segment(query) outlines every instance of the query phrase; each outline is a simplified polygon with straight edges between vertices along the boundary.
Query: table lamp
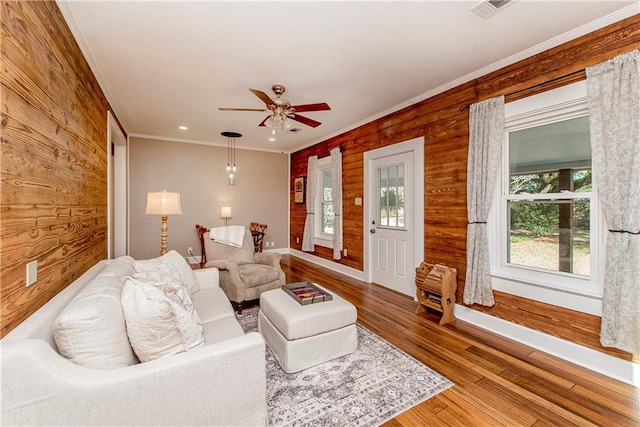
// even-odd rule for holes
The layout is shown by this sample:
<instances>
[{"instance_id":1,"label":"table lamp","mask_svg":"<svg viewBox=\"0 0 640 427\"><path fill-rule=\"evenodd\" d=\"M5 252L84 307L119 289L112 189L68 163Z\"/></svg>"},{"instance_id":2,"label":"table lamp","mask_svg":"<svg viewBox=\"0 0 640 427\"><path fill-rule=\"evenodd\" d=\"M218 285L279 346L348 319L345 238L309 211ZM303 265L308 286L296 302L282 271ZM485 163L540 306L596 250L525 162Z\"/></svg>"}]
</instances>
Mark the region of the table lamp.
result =
<instances>
[{"instance_id":1,"label":"table lamp","mask_svg":"<svg viewBox=\"0 0 640 427\"><path fill-rule=\"evenodd\" d=\"M220 216L225 219L225 226L229 225L228 224L228 219L232 217L232 213L231 208L230 206L224 206L221 208L221 212Z\"/></svg>"},{"instance_id":2,"label":"table lamp","mask_svg":"<svg viewBox=\"0 0 640 427\"><path fill-rule=\"evenodd\" d=\"M183 214L181 207L180 197L180 193L172 193L163 191L161 192L148 192L147 197L147 202L145 214L150 215L161 215L162 224L161 229L161 246L160 255L162 256L168 251L167 246L168 229L167 224L168 215L179 215Z\"/></svg>"}]
</instances>

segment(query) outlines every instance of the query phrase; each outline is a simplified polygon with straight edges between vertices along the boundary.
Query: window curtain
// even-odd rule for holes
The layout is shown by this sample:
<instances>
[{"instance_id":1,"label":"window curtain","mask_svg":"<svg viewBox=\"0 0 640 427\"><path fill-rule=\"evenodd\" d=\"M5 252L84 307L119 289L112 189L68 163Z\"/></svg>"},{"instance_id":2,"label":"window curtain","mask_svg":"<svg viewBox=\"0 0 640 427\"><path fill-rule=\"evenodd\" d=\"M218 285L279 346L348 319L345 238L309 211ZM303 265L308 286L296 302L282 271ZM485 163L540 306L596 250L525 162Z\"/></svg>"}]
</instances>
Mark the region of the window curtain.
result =
<instances>
[{"instance_id":1,"label":"window curtain","mask_svg":"<svg viewBox=\"0 0 640 427\"><path fill-rule=\"evenodd\" d=\"M317 154L308 158L306 196L306 208L307 214L305 222L302 244L302 250L308 252L315 252L314 233L315 228L314 219L314 213L317 196L317 185L318 181L317 164L318 159Z\"/></svg>"},{"instance_id":2,"label":"window curtain","mask_svg":"<svg viewBox=\"0 0 640 427\"><path fill-rule=\"evenodd\" d=\"M603 292L600 340L603 346L613 347L640 355L640 50L636 50L587 69L587 85L594 178L597 185L598 193L607 223L605 275Z\"/></svg>"},{"instance_id":3,"label":"window curtain","mask_svg":"<svg viewBox=\"0 0 640 427\"><path fill-rule=\"evenodd\" d=\"M493 196L493 191L501 159L501 155L504 136L504 96L470 105L469 129L470 133L468 155L467 180L467 203L468 217L467 240L467 267L463 299L465 304L479 304L487 306L494 306L494 300L491 284L487 229L486 223Z\"/></svg>"},{"instance_id":4,"label":"window curtain","mask_svg":"<svg viewBox=\"0 0 640 427\"><path fill-rule=\"evenodd\" d=\"M338 147L330 151L331 160L332 182L332 200L334 216L333 245L333 259L337 260L341 260L342 228L342 220L341 216L342 212L342 156L340 148Z\"/></svg>"}]
</instances>

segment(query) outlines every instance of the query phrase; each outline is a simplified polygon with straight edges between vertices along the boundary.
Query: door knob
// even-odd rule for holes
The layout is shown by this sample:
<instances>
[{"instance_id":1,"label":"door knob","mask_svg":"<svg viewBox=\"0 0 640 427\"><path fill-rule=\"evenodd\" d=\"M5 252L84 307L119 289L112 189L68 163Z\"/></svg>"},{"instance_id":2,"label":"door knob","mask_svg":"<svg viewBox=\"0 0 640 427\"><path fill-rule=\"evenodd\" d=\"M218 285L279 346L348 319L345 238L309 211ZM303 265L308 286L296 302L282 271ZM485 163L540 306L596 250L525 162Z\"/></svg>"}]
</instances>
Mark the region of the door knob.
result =
<instances>
[{"instance_id":1,"label":"door knob","mask_svg":"<svg viewBox=\"0 0 640 427\"><path fill-rule=\"evenodd\" d=\"M376 229L374 228L375 229L370 229L370 233L373 234L377 233L376 232Z\"/></svg>"}]
</instances>

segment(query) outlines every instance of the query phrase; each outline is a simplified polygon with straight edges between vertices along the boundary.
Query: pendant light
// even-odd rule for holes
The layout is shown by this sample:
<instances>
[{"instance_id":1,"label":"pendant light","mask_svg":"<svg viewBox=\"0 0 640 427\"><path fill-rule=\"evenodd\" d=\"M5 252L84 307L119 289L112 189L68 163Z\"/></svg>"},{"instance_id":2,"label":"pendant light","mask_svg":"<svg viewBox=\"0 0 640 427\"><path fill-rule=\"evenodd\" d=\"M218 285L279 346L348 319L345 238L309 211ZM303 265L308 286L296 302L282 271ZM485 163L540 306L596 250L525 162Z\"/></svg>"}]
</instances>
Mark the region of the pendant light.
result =
<instances>
[{"instance_id":1,"label":"pendant light","mask_svg":"<svg viewBox=\"0 0 640 427\"><path fill-rule=\"evenodd\" d=\"M228 160L226 170L228 181L228 185L235 185L235 181L237 173L236 158L236 154L235 139L243 136L241 134L236 132L226 131L221 133L221 135L227 138L227 148Z\"/></svg>"}]
</instances>

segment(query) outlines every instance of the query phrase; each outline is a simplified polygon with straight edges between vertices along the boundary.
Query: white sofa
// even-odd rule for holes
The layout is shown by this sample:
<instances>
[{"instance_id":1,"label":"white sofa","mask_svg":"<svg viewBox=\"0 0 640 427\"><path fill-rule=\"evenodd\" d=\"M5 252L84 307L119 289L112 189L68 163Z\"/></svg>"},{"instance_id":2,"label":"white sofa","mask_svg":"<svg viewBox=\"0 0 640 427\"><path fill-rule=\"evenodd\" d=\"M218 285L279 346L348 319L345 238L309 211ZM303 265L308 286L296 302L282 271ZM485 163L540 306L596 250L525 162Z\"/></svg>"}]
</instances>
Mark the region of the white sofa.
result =
<instances>
[{"instance_id":1,"label":"white sofa","mask_svg":"<svg viewBox=\"0 0 640 427\"><path fill-rule=\"evenodd\" d=\"M232 307L219 285L218 269L211 268L194 271L200 289L191 295L193 306L201 319L205 346L141 363L110 369L93 369L72 362L59 354L52 328L61 311L88 285L95 281L111 261L101 261L57 295L0 341L2 394L1 401L2 425L214 425L265 425L267 418L266 393L265 342L257 332L245 334L236 320Z\"/></svg>"}]
</instances>

